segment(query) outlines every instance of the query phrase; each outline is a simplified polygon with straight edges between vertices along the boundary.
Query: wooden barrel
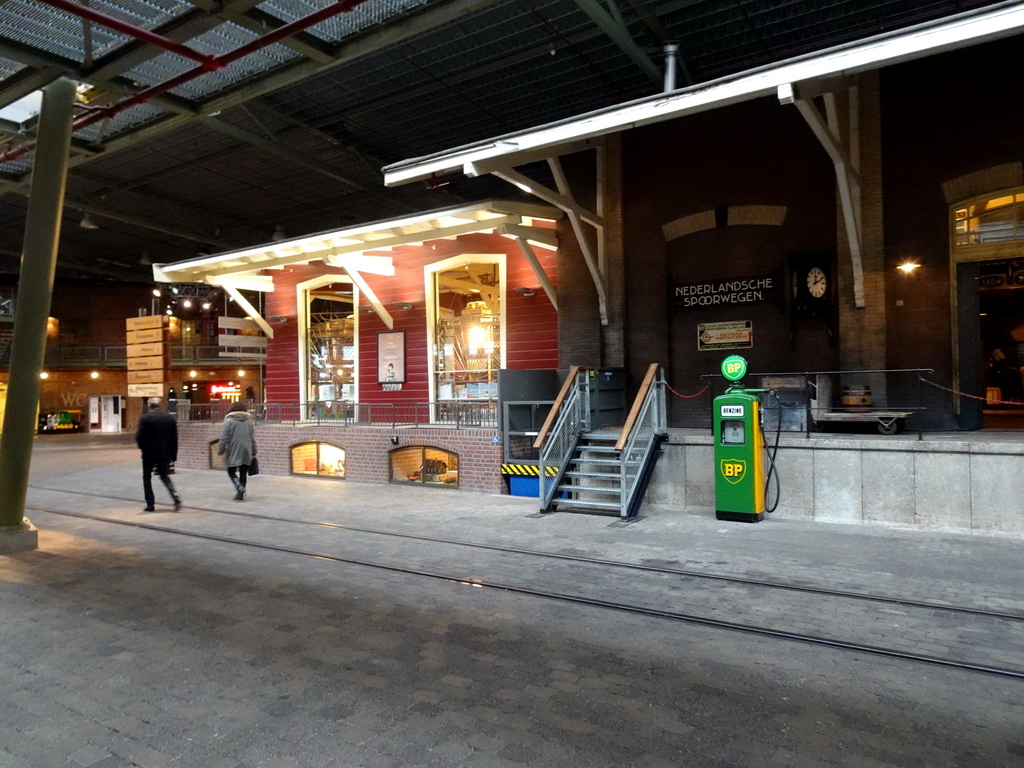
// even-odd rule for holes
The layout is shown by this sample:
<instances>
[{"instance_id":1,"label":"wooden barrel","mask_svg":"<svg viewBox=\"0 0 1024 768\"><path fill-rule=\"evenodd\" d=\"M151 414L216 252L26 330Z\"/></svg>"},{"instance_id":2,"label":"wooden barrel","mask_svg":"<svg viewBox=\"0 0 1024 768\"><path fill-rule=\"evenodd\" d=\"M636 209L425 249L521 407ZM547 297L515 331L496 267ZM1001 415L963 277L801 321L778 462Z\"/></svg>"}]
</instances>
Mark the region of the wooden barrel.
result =
<instances>
[{"instance_id":1,"label":"wooden barrel","mask_svg":"<svg viewBox=\"0 0 1024 768\"><path fill-rule=\"evenodd\" d=\"M864 412L870 410L873 404L873 398L869 387L865 386L844 386L842 393L842 404L845 410L852 412Z\"/></svg>"}]
</instances>

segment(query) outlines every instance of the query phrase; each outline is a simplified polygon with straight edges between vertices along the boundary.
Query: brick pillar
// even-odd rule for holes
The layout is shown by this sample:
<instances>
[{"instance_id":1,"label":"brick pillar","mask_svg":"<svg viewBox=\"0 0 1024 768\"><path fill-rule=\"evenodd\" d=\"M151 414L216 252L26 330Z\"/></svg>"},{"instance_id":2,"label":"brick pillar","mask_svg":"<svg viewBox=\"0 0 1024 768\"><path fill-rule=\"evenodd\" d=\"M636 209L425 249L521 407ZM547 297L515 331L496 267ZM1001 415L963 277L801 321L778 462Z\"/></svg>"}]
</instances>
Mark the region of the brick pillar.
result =
<instances>
[{"instance_id":1,"label":"brick pillar","mask_svg":"<svg viewBox=\"0 0 1024 768\"><path fill-rule=\"evenodd\" d=\"M625 274L623 209L622 134L616 133L607 137L600 150L604 173L603 205L605 250L608 299L608 325L602 328L601 361L602 366L617 368L625 367Z\"/></svg>"},{"instance_id":2,"label":"brick pillar","mask_svg":"<svg viewBox=\"0 0 1024 768\"><path fill-rule=\"evenodd\" d=\"M859 171L861 182L862 255L865 307L855 308L850 252L841 208L837 202L837 245L840 292L839 307L839 347L840 367L844 369L878 369L886 367L886 312L883 216L879 77L877 71L860 75L858 84L859 122ZM849 111L850 101L848 92L846 99L840 99L840 123L843 146L850 150ZM885 394L884 376L862 377L877 398Z\"/></svg>"}]
</instances>

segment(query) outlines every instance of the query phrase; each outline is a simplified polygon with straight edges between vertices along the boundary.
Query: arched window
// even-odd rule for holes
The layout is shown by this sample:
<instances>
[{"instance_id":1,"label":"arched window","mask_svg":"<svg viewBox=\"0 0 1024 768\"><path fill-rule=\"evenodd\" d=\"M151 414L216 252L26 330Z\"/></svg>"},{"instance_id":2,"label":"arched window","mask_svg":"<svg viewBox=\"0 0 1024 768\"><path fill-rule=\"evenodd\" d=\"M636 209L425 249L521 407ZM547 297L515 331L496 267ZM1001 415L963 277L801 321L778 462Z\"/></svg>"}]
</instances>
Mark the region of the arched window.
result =
<instances>
[{"instance_id":1,"label":"arched window","mask_svg":"<svg viewBox=\"0 0 1024 768\"><path fill-rule=\"evenodd\" d=\"M311 475L336 478L345 478L345 449L323 442L312 441L291 446L291 474Z\"/></svg>"},{"instance_id":2,"label":"arched window","mask_svg":"<svg viewBox=\"0 0 1024 768\"><path fill-rule=\"evenodd\" d=\"M444 450L423 446L411 446L391 451L391 481L401 483L414 483L436 485L457 486L459 478L458 471L458 455Z\"/></svg>"}]
</instances>

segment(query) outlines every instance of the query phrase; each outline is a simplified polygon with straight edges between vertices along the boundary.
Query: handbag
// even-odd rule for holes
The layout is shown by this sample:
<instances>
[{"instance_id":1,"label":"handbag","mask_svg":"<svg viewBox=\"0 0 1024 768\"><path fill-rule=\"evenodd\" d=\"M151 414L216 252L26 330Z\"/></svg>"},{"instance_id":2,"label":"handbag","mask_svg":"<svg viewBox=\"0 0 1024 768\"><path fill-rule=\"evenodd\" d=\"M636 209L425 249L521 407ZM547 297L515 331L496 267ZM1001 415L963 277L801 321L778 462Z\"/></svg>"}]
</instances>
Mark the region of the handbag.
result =
<instances>
[{"instance_id":1,"label":"handbag","mask_svg":"<svg viewBox=\"0 0 1024 768\"><path fill-rule=\"evenodd\" d=\"M260 471L257 457L253 456L249 465L248 476L258 475Z\"/></svg>"}]
</instances>

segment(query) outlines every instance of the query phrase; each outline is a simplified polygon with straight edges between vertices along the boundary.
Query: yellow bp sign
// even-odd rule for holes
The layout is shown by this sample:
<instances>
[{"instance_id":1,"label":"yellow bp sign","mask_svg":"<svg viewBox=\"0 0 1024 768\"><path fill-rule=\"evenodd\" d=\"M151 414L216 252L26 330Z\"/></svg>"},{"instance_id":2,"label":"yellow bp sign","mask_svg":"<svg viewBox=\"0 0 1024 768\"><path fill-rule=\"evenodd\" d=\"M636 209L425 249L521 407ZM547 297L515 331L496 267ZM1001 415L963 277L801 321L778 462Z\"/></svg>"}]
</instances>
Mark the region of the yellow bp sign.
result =
<instances>
[{"instance_id":1,"label":"yellow bp sign","mask_svg":"<svg viewBox=\"0 0 1024 768\"><path fill-rule=\"evenodd\" d=\"M732 484L736 484L740 483L745 475L746 467L746 460L728 459L723 458L720 462L720 468L723 478L728 482Z\"/></svg>"}]
</instances>

